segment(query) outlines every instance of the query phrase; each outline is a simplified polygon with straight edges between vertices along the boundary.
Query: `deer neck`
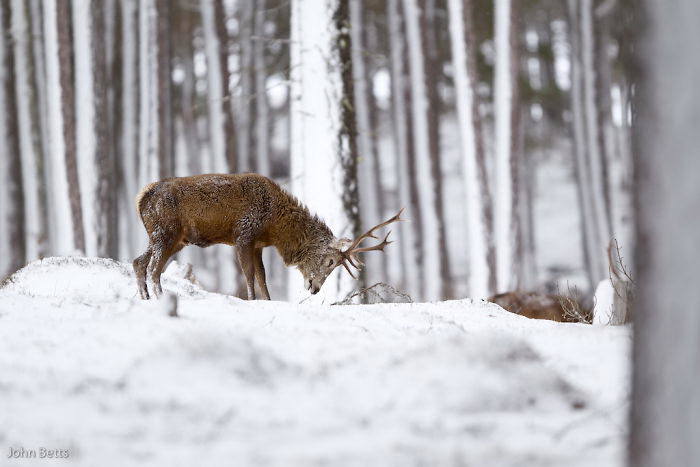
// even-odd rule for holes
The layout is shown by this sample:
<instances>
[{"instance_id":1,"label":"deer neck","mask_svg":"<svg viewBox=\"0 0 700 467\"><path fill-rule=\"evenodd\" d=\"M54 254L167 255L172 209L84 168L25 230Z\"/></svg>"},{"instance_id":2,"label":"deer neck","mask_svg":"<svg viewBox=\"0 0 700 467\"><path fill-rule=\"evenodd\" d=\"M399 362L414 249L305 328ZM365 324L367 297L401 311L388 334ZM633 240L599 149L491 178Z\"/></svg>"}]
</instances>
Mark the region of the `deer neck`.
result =
<instances>
[{"instance_id":1,"label":"deer neck","mask_svg":"<svg viewBox=\"0 0 700 467\"><path fill-rule=\"evenodd\" d=\"M279 220L275 223L273 235L273 244L277 249L286 266L295 266L303 263L315 255L334 240L334 236L328 227L319 219L313 216L305 209L295 209L280 216Z\"/></svg>"}]
</instances>

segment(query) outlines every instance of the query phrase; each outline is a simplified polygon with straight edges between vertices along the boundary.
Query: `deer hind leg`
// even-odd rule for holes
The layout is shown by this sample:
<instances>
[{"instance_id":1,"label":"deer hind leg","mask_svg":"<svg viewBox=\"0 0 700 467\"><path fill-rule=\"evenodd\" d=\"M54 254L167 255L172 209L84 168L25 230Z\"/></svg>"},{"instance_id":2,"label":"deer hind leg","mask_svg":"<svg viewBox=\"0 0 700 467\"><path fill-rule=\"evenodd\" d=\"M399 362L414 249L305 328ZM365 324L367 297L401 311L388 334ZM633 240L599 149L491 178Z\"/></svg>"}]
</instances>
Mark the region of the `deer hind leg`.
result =
<instances>
[{"instance_id":1,"label":"deer hind leg","mask_svg":"<svg viewBox=\"0 0 700 467\"><path fill-rule=\"evenodd\" d=\"M256 248L254 254L255 275L255 279L257 282L264 299L266 300L270 300L270 295L267 287L266 280L266 276L265 269L262 256L263 248Z\"/></svg>"},{"instance_id":2,"label":"deer hind leg","mask_svg":"<svg viewBox=\"0 0 700 467\"><path fill-rule=\"evenodd\" d=\"M247 296L248 300L255 300L256 297L254 283L255 285L255 249L251 243L243 243L239 242L236 246L237 255L241 269L245 278L247 290Z\"/></svg>"},{"instance_id":3,"label":"deer hind leg","mask_svg":"<svg viewBox=\"0 0 700 467\"><path fill-rule=\"evenodd\" d=\"M136 275L139 293L142 299L146 300L150 298L146 280L147 268L152 255L152 250L150 244L145 253L138 257L133 262L133 267Z\"/></svg>"},{"instance_id":4,"label":"deer hind leg","mask_svg":"<svg viewBox=\"0 0 700 467\"><path fill-rule=\"evenodd\" d=\"M161 238L153 244L153 252L148 267L148 272L151 277L155 296L159 298L162 294L162 288L160 280L162 272L170 257L182 249L184 245L171 239Z\"/></svg>"}]
</instances>

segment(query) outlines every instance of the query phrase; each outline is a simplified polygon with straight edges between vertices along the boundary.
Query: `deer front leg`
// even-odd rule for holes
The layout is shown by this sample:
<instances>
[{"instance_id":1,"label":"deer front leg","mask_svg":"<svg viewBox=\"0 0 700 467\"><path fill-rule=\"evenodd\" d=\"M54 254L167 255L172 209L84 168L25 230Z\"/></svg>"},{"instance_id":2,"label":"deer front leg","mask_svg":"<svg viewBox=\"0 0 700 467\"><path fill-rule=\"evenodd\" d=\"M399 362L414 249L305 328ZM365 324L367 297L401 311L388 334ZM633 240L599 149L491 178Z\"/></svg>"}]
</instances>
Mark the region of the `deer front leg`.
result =
<instances>
[{"instance_id":1,"label":"deer front leg","mask_svg":"<svg viewBox=\"0 0 700 467\"><path fill-rule=\"evenodd\" d=\"M147 285L147 269L152 253L152 249L150 245L149 246L145 253L134 260L133 265L137 280L138 288L141 298L145 300L150 298Z\"/></svg>"},{"instance_id":2,"label":"deer front leg","mask_svg":"<svg viewBox=\"0 0 700 467\"><path fill-rule=\"evenodd\" d=\"M253 244L249 242L243 243L239 242L236 246L238 260L242 271L246 281L247 295L248 300L255 300L255 290L254 286L255 276L255 253Z\"/></svg>"},{"instance_id":3,"label":"deer front leg","mask_svg":"<svg viewBox=\"0 0 700 467\"><path fill-rule=\"evenodd\" d=\"M264 299L266 300L270 300L270 295L266 283L266 276L265 269L262 256L263 248L255 248L255 278L257 282Z\"/></svg>"}]
</instances>

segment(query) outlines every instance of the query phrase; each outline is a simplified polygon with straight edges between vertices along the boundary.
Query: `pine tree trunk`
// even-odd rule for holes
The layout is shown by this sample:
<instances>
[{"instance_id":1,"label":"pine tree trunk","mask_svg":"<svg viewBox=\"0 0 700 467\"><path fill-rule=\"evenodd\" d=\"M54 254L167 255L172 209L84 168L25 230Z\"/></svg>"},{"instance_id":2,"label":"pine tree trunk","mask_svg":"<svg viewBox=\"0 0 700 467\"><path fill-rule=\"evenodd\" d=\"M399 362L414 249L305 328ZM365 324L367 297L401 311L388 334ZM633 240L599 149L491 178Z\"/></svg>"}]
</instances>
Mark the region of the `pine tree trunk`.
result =
<instances>
[{"instance_id":1,"label":"pine tree trunk","mask_svg":"<svg viewBox=\"0 0 700 467\"><path fill-rule=\"evenodd\" d=\"M227 47L228 37L225 28L225 14L222 0L201 0L201 7L207 62L208 94L210 140L211 144L210 148L213 158L212 170L221 173L232 173L237 171L236 145L233 116L228 87L229 79Z\"/></svg>"},{"instance_id":2,"label":"pine tree trunk","mask_svg":"<svg viewBox=\"0 0 700 467\"><path fill-rule=\"evenodd\" d=\"M422 8L424 12L421 19L422 40L423 54L425 58L426 87L428 103L428 127L431 169L431 175L434 181L434 208L436 213L438 233L440 280L441 291L440 295L442 299L448 299L453 297L452 281L450 269L450 259L445 222L442 163L440 136L440 126L442 107L438 90L440 83L442 66L437 37L438 31L437 9L436 0L423 0Z\"/></svg>"},{"instance_id":3,"label":"pine tree trunk","mask_svg":"<svg viewBox=\"0 0 700 467\"><path fill-rule=\"evenodd\" d=\"M349 34L349 15L347 3L337 0L328 2L318 1L311 4L307 1L292 0L290 46L291 80L290 114L291 118L291 191L309 206L311 211L321 216L338 237L356 235L359 231L357 197L355 123L352 104L353 98L351 51L351 42ZM332 302L345 297L355 285L348 275L339 270L329 276L319 294L315 296L314 301L326 300ZM294 270L290 275L289 285L290 299L296 299L305 296L298 273ZM324 95L325 99L318 99L318 95Z\"/></svg>"},{"instance_id":4,"label":"pine tree trunk","mask_svg":"<svg viewBox=\"0 0 700 467\"><path fill-rule=\"evenodd\" d=\"M253 48L254 62L255 90L256 116L256 150L257 172L263 175L269 176L271 175L269 138L270 140L269 115L269 110L266 81L267 83L267 61L265 37L265 18L266 0L260 0L256 3L257 7L255 15Z\"/></svg>"},{"instance_id":5,"label":"pine tree trunk","mask_svg":"<svg viewBox=\"0 0 700 467\"><path fill-rule=\"evenodd\" d=\"M394 153L396 158L397 175L400 205L406 208L412 221L407 228L399 229L401 253L402 288L415 297L422 297L424 292L424 277L421 252L422 238L422 220L419 202L415 166L415 153L412 137L412 113L408 73L406 68L407 54L403 21L403 8L400 0L388 0L386 16L388 20L392 91L392 110Z\"/></svg>"},{"instance_id":6,"label":"pine tree trunk","mask_svg":"<svg viewBox=\"0 0 700 467\"><path fill-rule=\"evenodd\" d=\"M495 82L494 86L495 114L495 181L494 222L497 276L497 292L505 292L517 289L521 284L519 273L521 269L519 254L521 250L520 243L520 227L518 221L518 182L519 162L518 145L520 110L518 104L518 16L515 12L516 4L509 0L495 0Z\"/></svg>"},{"instance_id":7,"label":"pine tree trunk","mask_svg":"<svg viewBox=\"0 0 700 467\"><path fill-rule=\"evenodd\" d=\"M139 56L140 78L140 130L140 176L142 184L162 179L172 174L174 162L173 151L173 133L171 103L171 84L170 80L171 70L170 43L170 4L168 0L141 0L139 8L139 31L140 49Z\"/></svg>"},{"instance_id":8,"label":"pine tree trunk","mask_svg":"<svg viewBox=\"0 0 700 467\"><path fill-rule=\"evenodd\" d=\"M370 116L368 86L366 79L366 65L365 61L366 47L364 39L364 28L363 13L365 9L362 0L349 0L352 48L352 60L354 87L354 108L357 120L357 134L358 154L359 158L357 162L361 222L365 229L380 222L381 214L376 193L376 179L380 176L375 170L374 157L375 151L371 134L375 130L371 127ZM366 284L370 285L385 279L382 276L382 269L383 255L374 254L367 256L365 261L366 267L363 272L363 278Z\"/></svg>"},{"instance_id":9,"label":"pine tree trunk","mask_svg":"<svg viewBox=\"0 0 700 467\"><path fill-rule=\"evenodd\" d=\"M611 237L609 196L607 186L607 160L603 143L604 136L601 132L601 123L598 105L599 100L598 96L601 91L597 86L594 28L593 19L593 0L580 0L581 44L584 98L584 105L586 120L586 134L588 151L588 164L592 186L593 202L593 208L597 221L599 248L599 253L604 256ZM607 268L604 269L602 277L607 277ZM605 92L609 92L609 88Z\"/></svg>"},{"instance_id":10,"label":"pine tree trunk","mask_svg":"<svg viewBox=\"0 0 700 467\"><path fill-rule=\"evenodd\" d=\"M577 180L577 188L585 265L589 283L590 290L594 290L598 282L605 277L606 268L603 255L604 247L601 240L600 211L595 209L596 187L593 181L590 167L591 153L589 146L591 142L587 128L591 119L587 118L585 75L583 58L582 23L581 0L568 0L571 47L571 82L572 116L575 176Z\"/></svg>"},{"instance_id":11,"label":"pine tree trunk","mask_svg":"<svg viewBox=\"0 0 700 467\"><path fill-rule=\"evenodd\" d=\"M96 168L97 181L95 197L95 211L97 242L97 255L103 257L118 258L118 226L116 222L116 179L115 166L110 149L114 143L111 132L109 114L109 106L107 58L104 50L100 45L104 42L106 28L104 6L102 0L90 0L91 28L91 59L94 115L93 130L95 137L94 164Z\"/></svg>"},{"instance_id":12,"label":"pine tree trunk","mask_svg":"<svg viewBox=\"0 0 700 467\"><path fill-rule=\"evenodd\" d=\"M15 74L18 111L17 118L19 122L20 148L22 155L23 184L25 196L25 209L27 248L27 259L46 257L48 250L48 202L46 186L44 179L44 153L43 124L39 107L37 83L40 79L36 70L34 60L33 20L31 10L31 3L23 0L13 0L12 5L12 26L15 32L14 48Z\"/></svg>"},{"instance_id":13,"label":"pine tree trunk","mask_svg":"<svg viewBox=\"0 0 700 467\"><path fill-rule=\"evenodd\" d=\"M641 73L633 77L635 84L634 161L637 250L636 292L634 312L633 379L632 406L630 422L631 436L629 465L637 467L697 465L700 454L700 377L698 353L700 346L700 291L696 280L700 251L696 246L700 233L700 218L696 215L700 196L698 148L700 144L700 89L696 83L700 72L700 57L697 52L700 35L696 20L700 17L700 3L695 0L681 0L671 3L649 0L636 4L632 23L643 39L630 37Z\"/></svg>"},{"instance_id":14,"label":"pine tree trunk","mask_svg":"<svg viewBox=\"0 0 700 467\"><path fill-rule=\"evenodd\" d=\"M431 136L430 118L431 110L428 91L427 72L423 42L423 11L419 8L418 0L404 0L404 14L408 43L413 121L413 135L415 147L417 173L420 174L419 192L423 227L422 249L425 286L424 299L430 301L440 300L445 285L441 280L443 273L443 262L447 258L441 258L440 229L440 217L436 208L439 204L434 174L434 160L431 156L434 146Z\"/></svg>"},{"instance_id":15,"label":"pine tree trunk","mask_svg":"<svg viewBox=\"0 0 700 467\"><path fill-rule=\"evenodd\" d=\"M123 88L122 99L117 102L121 111L121 141L120 146L121 150L118 159L123 180L121 196L124 204L125 242L129 257L134 256L137 252L138 239L142 236L140 222L133 209L132 202L139 189L139 131L140 122L139 107L140 86L139 73L139 49L137 40L139 36L138 7L138 0L120 0L121 28L121 52L122 56L121 79Z\"/></svg>"},{"instance_id":16,"label":"pine tree trunk","mask_svg":"<svg viewBox=\"0 0 700 467\"><path fill-rule=\"evenodd\" d=\"M2 65L1 70L2 90L4 105L2 112L5 139L3 147L7 160L6 164L7 174L3 183L7 183L8 202L7 217L4 221L8 226L8 249L5 253L9 255L7 271L0 271L0 276L7 272L13 272L23 266L27 262L26 252L25 211L22 171L22 160L19 130L17 119L18 112L15 76L15 62L14 58L11 9L8 1L2 1L0 8L0 33L2 33Z\"/></svg>"},{"instance_id":17,"label":"pine tree trunk","mask_svg":"<svg viewBox=\"0 0 700 467\"><path fill-rule=\"evenodd\" d=\"M464 180L467 196L465 208L467 212L467 237L469 265L469 296L473 298L485 298L493 294L496 288L495 261L493 242L493 225L491 197L489 190L481 125L476 89L476 45L474 37L473 6L471 0L449 0L450 26L458 117L461 141L461 149L464 162Z\"/></svg>"},{"instance_id":18,"label":"pine tree trunk","mask_svg":"<svg viewBox=\"0 0 700 467\"><path fill-rule=\"evenodd\" d=\"M155 13L156 21L156 74L157 106L156 115L158 138L158 147L157 152L159 164L159 179L171 176L174 168L172 108L171 99L171 39L170 29L171 23L170 0L155 0L156 9Z\"/></svg>"},{"instance_id":19,"label":"pine tree trunk","mask_svg":"<svg viewBox=\"0 0 700 467\"><path fill-rule=\"evenodd\" d=\"M196 79L194 69L194 58L195 52L192 44L195 38L194 33L194 27L193 14L183 14L179 20L180 31L179 36L181 40L179 46L181 53L181 64L183 71L183 81L181 85L180 102L180 112L182 117L183 133L183 138L185 142L187 163L184 169L187 175L191 175L213 171L207 166L205 171L203 171L197 118L195 109L196 103Z\"/></svg>"},{"instance_id":20,"label":"pine tree trunk","mask_svg":"<svg viewBox=\"0 0 700 467\"><path fill-rule=\"evenodd\" d=\"M154 149L153 147L154 119L152 115L154 106L151 101L153 97L153 80L150 70L150 63L154 61L152 42L150 31L152 27L149 17L151 13L153 0L138 0L137 14L138 13L139 48L138 52L139 98L138 136L139 146L138 162L139 188L157 179L157 174L153 174L151 168ZM137 249L141 251L143 245L139 245Z\"/></svg>"},{"instance_id":21,"label":"pine tree trunk","mask_svg":"<svg viewBox=\"0 0 700 467\"><path fill-rule=\"evenodd\" d=\"M238 113L239 117L240 136L238 145L240 166L242 172L256 172L256 166L254 149L256 145L255 138L256 119L255 92L255 64L253 54L253 34L256 2L246 1L240 3L240 25L238 41L240 45L240 67L239 71L241 96Z\"/></svg>"},{"instance_id":22,"label":"pine tree trunk","mask_svg":"<svg viewBox=\"0 0 700 467\"><path fill-rule=\"evenodd\" d=\"M55 204L51 223L55 226L56 254L71 254L75 252L85 253L85 238L82 209L80 181L78 176L75 110L75 96L73 70L73 50L70 0L50 0L44 3L46 16L45 27L45 40L47 59L47 78L51 146L53 150L51 161L52 181ZM63 231L65 225L70 227L70 233ZM67 204L63 194L67 193Z\"/></svg>"},{"instance_id":23,"label":"pine tree trunk","mask_svg":"<svg viewBox=\"0 0 700 467\"><path fill-rule=\"evenodd\" d=\"M49 184L49 134L47 118L46 73L46 59L43 40L44 31L42 2L38 0L31 0L25 3L28 26L31 33L31 44L27 46L32 50L30 58L31 62L28 74L34 78L29 86L35 97L35 103L30 105L30 117L37 127L40 152L34 152L36 160L34 167L36 171L38 214L38 235L37 242L38 246L37 255L40 259L47 256L52 249L49 223L50 219L48 188Z\"/></svg>"},{"instance_id":24,"label":"pine tree trunk","mask_svg":"<svg viewBox=\"0 0 700 467\"><path fill-rule=\"evenodd\" d=\"M370 127L371 130L369 136L372 149L372 154L371 154L373 171L376 175L374 178L374 186L371 187L373 195L377 201L377 210L382 221L387 211L382 180L382 165L380 162L378 129L379 127L378 115L380 112L374 90L373 80L371 79L369 67L365 67L365 75L364 79L368 86L367 92ZM385 278L382 280L389 280L389 261L392 258L386 255L380 255L380 277ZM369 44L376 44L377 40L366 40L369 50L376 50L376 46L373 47Z\"/></svg>"}]
</instances>

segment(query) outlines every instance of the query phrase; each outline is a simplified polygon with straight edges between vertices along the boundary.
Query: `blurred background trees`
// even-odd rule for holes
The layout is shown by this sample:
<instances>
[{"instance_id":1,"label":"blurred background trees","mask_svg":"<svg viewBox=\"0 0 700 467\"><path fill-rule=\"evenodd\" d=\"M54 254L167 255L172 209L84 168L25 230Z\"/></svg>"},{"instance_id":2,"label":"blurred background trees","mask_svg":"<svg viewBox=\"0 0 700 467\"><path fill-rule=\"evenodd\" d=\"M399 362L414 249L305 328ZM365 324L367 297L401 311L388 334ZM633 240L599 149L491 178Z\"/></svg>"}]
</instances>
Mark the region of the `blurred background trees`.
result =
<instances>
[{"instance_id":1,"label":"blurred background trees","mask_svg":"<svg viewBox=\"0 0 700 467\"><path fill-rule=\"evenodd\" d=\"M0 153L0 276L36 258L61 254L87 254L131 260L147 240L131 202L142 185L160 178L206 172L255 171L273 177L332 223L337 235L350 235L405 206L409 222L394 230L398 241L384 256L369 257L363 283L387 282L419 299L481 297L514 289L552 291L570 284L589 294L608 273L608 244L615 236L625 253L632 250L630 126L633 84L624 55L626 31L622 3L615 0L520 1L495 0L359 0L324 2L285 0L13 0L2 4L1 146ZM200 279L209 289L237 293L237 274L230 248L218 246L203 250L185 249L179 259L193 264ZM275 254L266 252L272 295L284 294L290 280Z\"/></svg>"}]
</instances>

